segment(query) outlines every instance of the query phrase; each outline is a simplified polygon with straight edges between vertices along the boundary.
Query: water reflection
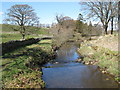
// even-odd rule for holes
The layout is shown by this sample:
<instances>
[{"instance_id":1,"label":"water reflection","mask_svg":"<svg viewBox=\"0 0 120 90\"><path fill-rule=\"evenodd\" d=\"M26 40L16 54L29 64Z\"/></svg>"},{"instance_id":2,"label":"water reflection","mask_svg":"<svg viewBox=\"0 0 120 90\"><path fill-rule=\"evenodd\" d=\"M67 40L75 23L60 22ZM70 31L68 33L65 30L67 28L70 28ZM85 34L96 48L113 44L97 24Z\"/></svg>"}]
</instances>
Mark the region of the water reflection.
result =
<instances>
[{"instance_id":1,"label":"water reflection","mask_svg":"<svg viewBox=\"0 0 120 90\"><path fill-rule=\"evenodd\" d=\"M69 44L71 45L64 45L64 46L60 48L61 49L57 51L57 55L58 55L55 61L62 62L70 62L77 59L79 56L76 52L77 47L73 44ZM72 49L71 50L71 48L72 48Z\"/></svg>"},{"instance_id":2,"label":"water reflection","mask_svg":"<svg viewBox=\"0 0 120 90\"><path fill-rule=\"evenodd\" d=\"M106 80L106 78L109 78L107 76L101 73L97 70L96 69L96 68L92 66L88 66L82 65L82 66L66 67L49 68L44 68L43 71L43 76L44 76L43 78L47 85L47 88L62 88L60 87L65 88L113 88L117 87L117 85L110 77L109 80Z\"/></svg>"},{"instance_id":3,"label":"water reflection","mask_svg":"<svg viewBox=\"0 0 120 90\"><path fill-rule=\"evenodd\" d=\"M47 64L44 66L51 66L51 68L43 68L43 80L45 81L47 89L48 88L113 88L118 87L116 83L115 83L113 79L105 75L98 71L97 67L95 66L84 65L79 63L71 62L72 61L76 60L79 56L76 52L77 46L75 44L71 43L68 44L68 43L61 47L61 49L57 52L58 56L54 61ZM59 63L54 63L57 62Z\"/></svg>"}]
</instances>

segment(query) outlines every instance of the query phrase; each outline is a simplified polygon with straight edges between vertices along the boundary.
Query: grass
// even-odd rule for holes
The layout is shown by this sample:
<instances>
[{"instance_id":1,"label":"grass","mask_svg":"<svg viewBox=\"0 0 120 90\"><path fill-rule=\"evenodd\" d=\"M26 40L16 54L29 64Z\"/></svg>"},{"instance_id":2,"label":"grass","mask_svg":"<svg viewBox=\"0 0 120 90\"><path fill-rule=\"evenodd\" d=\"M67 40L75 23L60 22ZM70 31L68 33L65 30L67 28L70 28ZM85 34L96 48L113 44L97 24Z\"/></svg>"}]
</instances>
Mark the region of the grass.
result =
<instances>
[{"instance_id":1,"label":"grass","mask_svg":"<svg viewBox=\"0 0 120 90\"><path fill-rule=\"evenodd\" d=\"M17 33L18 31L19 26L15 25L5 24L0 24L0 27L2 27L2 32L12 33L10 32L14 33ZM27 29L28 32L32 32L32 34L48 34L48 32L46 28L37 28L32 26ZM33 30L34 30L34 31L33 32Z\"/></svg>"},{"instance_id":2,"label":"grass","mask_svg":"<svg viewBox=\"0 0 120 90\"><path fill-rule=\"evenodd\" d=\"M26 47L29 48L33 48L37 47L42 48L42 50L48 53L50 53L52 49L52 45L51 47L52 43L52 40L41 40L41 41L37 43L39 44L34 44Z\"/></svg>"},{"instance_id":3,"label":"grass","mask_svg":"<svg viewBox=\"0 0 120 90\"><path fill-rule=\"evenodd\" d=\"M2 33L1 38L2 36L2 42L7 42L11 40L20 40L21 39L21 35L19 33L13 34Z\"/></svg>"},{"instance_id":4,"label":"grass","mask_svg":"<svg viewBox=\"0 0 120 90\"><path fill-rule=\"evenodd\" d=\"M4 84L9 88L9 87L14 88L20 88L18 87L27 88L35 88L35 87L39 88L43 88L44 87L44 83L41 79L40 76L41 78L41 72L37 71L33 71L35 72L29 72L31 73L27 72L28 73L21 74L14 76L16 78L13 80L7 80L9 81Z\"/></svg>"},{"instance_id":5,"label":"grass","mask_svg":"<svg viewBox=\"0 0 120 90\"><path fill-rule=\"evenodd\" d=\"M119 60L118 59L119 55L117 51L112 51L106 48L101 47L91 46L91 47L84 44L78 49L78 51L83 57L84 55L84 61L85 63L94 62L91 64L97 65L104 70L106 70L106 72L114 76L116 81L120 80L119 74L120 72L118 69L118 64Z\"/></svg>"},{"instance_id":6,"label":"grass","mask_svg":"<svg viewBox=\"0 0 120 90\"><path fill-rule=\"evenodd\" d=\"M43 43L48 43L48 44L53 42L50 40L44 40L40 41L41 45L42 43L45 44Z\"/></svg>"},{"instance_id":7,"label":"grass","mask_svg":"<svg viewBox=\"0 0 120 90\"><path fill-rule=\"evenodd\" d=\"M51 40L45 40L41 41L36 44L35 44L20 48L10 53L5 54L3 57L2 62L3 62L2 65L4 65L1 74L2 72L3 87L8 88L13 88L11 87L16 88L44 88L45 86L45 84L41 77L42 77L42 72L40 71L41 69L42 64L46 63L47 62L52 59L53 52L51 52ZM49 42L49 43L46 42L50 41Z\"/></svg>"},{"instance_id":8,"label":"grass","mask_svg":"<svg viewBox=\"0 0 120 90\"><path fill-rule=\"evenodd\" d=\"M22 36L19 31L14 30L12 27L16 28L17 29L20 27L16 25L2 24L0 24L1 27L2 25L2 31L1 29L2 33L2 36L1 34L2 40L2 42L7 42L11 40L18 40L22 39ZM41 28L31 27L26 30L27 31L26 38L26 39L30 38L34 38L39 37L37 38L43 37L39 35L48 35L48 29L44 28Z\"/></svg>"},{"instance_id":9,"label":"grass","mask_svg":"<svg viewBox=\"0 0 120 90\"><path fill-rule=\"evenodd\" d=\"M7 42L13 40L18 40L22 39L22 35L19 33L9 33L11 34L7 33L2 33L1 38L2 36L2 42ZM39 37L35 35L26 35L26 39L33 38Z\"/></svg>"},{"instance_id":10,"label":"grass","mask_svg":"<svg viewBox=\"0 0 120 90\"><path fill-rule=\"evenodd\" d=\"M52 43L52 41L50 40L42 40L36 44L34 44L27 46L19 48L13 51L2 56L2 63L0 63L1 67L2 66L4 67L0 68L0 75L2 75L2 78L0 78L0 85L1 83L3 84L2 87L7 88L44 88L45 86L45 84L43 80L42 79L42 75L41 68L43 64L47 62L53 58ZM13 27L17 29L19 28L19 26L4 24L0 24L1 27L2 25L2 33L1 38L2 36L2 42L7 42L13 40L20 40L22 37L22 35L17 31L11 28ZM48 35L48 30L46 28L42 28L30 27L28 30L29 34L26 35L26 39L31 38L40 38L45 35Z\"/></svg>"},{"instance_id":11,"label":"grass","mask_svg":"<svg viewBox=\"0 0 120 90\"><path fill-rule=\"evenodd\" d=\"M89 46L85 47L87 46L82 46L79 50L78 48L78 52L84 56L92 54L96 51L94 50Z\"/></svg>"}]
</instances>

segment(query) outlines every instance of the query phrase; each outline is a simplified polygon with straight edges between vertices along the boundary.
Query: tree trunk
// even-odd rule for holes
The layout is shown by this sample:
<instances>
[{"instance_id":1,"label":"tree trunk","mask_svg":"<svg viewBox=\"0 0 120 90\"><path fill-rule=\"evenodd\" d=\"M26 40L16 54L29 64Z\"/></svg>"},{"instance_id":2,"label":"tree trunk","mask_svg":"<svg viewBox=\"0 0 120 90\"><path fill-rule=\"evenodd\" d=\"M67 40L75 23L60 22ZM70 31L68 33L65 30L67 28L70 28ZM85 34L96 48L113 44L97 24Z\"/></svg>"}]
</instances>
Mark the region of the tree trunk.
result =
<instances>
[{"instance_id":1,"label":"tree trunk","mask_svg":"<svg viewBox=\"0 0 120 90\"><path fill-rule=\"evenodd\" d=\"M106 36L108 34L107 31L108 26L106 25L104 26L105 32Z\"/></svg>"},{"instance_id":2,"label":"tree trunk","mask_svg":"<svg viewBox=\"0 0 120 90\"><path fill-rule=\"evenodd\" d=\"M111 20L111 34L113 34L113 21L114 17L112 17Z\"/></svg>"},{"instance_id":3,"label":"tree trunk","mask_svg":"<svg viewBox=\"0 0 120 90\"><path fill-rule=\"evenodd\" d=\"M119 0L118 5L118 30L119 28L120 29L120 2ZM120 34L120 30L119 31Z\"/></svg>"},{"instance_id":4,"label":"tree trunk","mask_svg":"<svg viewBox=\"0 0 120 90\"><path fill-rule=\"evenodd\" d=\"M25 27L23 25L23 34L22 35L24 40L25 38Z\"/></svg>"},{"instance_id":5,"label":"tree trunk","mask_svg":"<svg viewBox=\"0 0 120 90\"><path fill-rule=\"evenodd\" d=\"M24 41L25 37L25 34L22 34L22 38Z\"/></svg>"}]
</instances>

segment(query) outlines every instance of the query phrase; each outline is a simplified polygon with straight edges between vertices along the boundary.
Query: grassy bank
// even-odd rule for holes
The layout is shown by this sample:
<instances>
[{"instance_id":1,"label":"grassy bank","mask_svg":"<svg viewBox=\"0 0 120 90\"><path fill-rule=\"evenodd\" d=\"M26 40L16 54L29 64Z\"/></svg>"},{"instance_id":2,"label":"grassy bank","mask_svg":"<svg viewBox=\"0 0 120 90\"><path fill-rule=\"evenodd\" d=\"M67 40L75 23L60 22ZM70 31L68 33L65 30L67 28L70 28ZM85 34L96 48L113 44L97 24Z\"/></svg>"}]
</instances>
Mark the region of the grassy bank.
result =
<instances>
[{"instance_id":1,"label":"grassy bank","mask_svg":"<svg viewBox=\"0 0 120 90\"><path fill-rule=\"evenodd\" d=\"M101 71L103 72L101 73L108 73L108 74L113 76L114 77L116 81L120 83L120 79L119 74L120 72L118 68L118 64L119 60L118 59L120 55L118 52L119 51L115 51L117 46L115 45L118 45L113 42L119 42L117 41L118 35L108 35L106 36L102 36L102 39L101 37L95 40L89 40L91 41L87 40L89 41L86 40L83 42L78 50L78 51L84 58L82 62L84 62L82 63L89 65L87 64L95 65L99 66ZM107 44L110 40L111 40L111 43ZM114 47L113 45L114 43ZM98 44L99 43L101 44Z\"/></svg>"},{"instance_id":2,"label":"grassy bank","mask_svg":"<svg viewBox=\"0 0 120 90\"><path fill-rule=\"evenodd\" d=\"M0 78L2 80L0 83L1 85L2 83L2 87L7 88L44 88L45 86L45 84L43 80L42 79L42 74L41 69L42 65L54 58L54 53L52 49L52 41L50 40L42 40L36 44L34 44L16 49L13 51L2 56L2 63L0 63L0 66L2 66L0 69L0 75L2 75L2 78ZM0 24L0 28L2 25L2 36L1 34L2 39L2 43L5 42L7 42L13 40L19 40L23 37L22 36L19 32L20 31L16 31L19 27L19 26L4 24ZM26 39L33 38L40 38L44 36L44 35L48 35L48 30L45 28L43 28L29 27L26 34ZM14 30L13 28L14 26Z\"/></svg>"},{"instance_id":3,"label":"grassy bank","mask_svg":"<svg viewBox=\"0 0 120 90\"><path fill-rule=\"evenodd\" d=\"M44 64L53 58L54 58L51 45L52 45L51 40L43 40L37 43L38 44L34 44L24 47L20 48L10 53L8 53L3 56L2 57L2 64L0 64L4 67L2 68L0 73L2 74L3 87L8 88L44 88L45 86L45 84L43 80L42 79L42 75L41 68L43 64Z\"/></svg>"}]
</instances>

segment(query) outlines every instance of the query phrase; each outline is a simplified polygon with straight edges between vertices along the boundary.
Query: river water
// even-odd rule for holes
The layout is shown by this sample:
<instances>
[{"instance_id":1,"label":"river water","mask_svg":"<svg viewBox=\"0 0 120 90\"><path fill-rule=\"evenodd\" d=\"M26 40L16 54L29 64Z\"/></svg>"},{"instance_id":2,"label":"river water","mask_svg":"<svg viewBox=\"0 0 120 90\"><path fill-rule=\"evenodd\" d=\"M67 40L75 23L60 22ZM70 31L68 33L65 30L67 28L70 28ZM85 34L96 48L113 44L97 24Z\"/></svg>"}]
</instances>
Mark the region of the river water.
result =
<instances>
[{"instance_id":1,"label":"river water","mask_svg":"<svg viewBox=\"0 0 120 90\"><path fill-rule=\"evenodd\" d=\"M69 42L65 44L57 51L57 55L56 59L50 62L45 65L44 64L44 68L42 68L43 74L43 80L44 80L46 84L46 88L117 88L118 86L116 82L110 77L106 75L101 73L98 69L97 66L89 65L83 65L85 64L75 62L76 59L80 58L76 51L79 45L77 43Z\"/></svg>"}]
</instances>

